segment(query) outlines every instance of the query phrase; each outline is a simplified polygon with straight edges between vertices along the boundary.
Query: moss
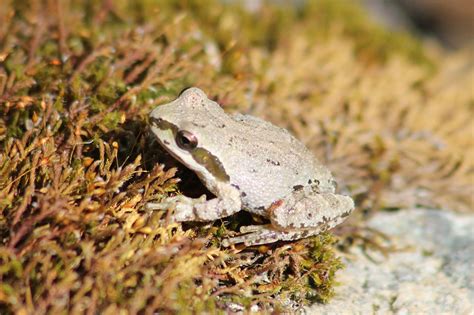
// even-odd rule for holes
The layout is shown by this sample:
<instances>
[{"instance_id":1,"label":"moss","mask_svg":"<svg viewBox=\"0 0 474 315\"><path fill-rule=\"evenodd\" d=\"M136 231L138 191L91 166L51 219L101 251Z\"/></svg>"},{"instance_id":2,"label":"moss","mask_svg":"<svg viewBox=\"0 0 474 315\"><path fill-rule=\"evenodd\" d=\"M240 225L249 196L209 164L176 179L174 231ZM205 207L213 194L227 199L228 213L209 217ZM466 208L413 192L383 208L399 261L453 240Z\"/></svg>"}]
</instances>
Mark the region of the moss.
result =
<instances>
[{"instance_id":1,"label":"moss","mask_svg":"<svg viewBox=\"0 0 474 315\"><path fill-rule=\"evenodd\" d=\"M469 178L473 153L467 118L472 117L473 101L468 82L460 74L451 86L451 67L464 60L462 56L437 55L406 34L390 33L370 21L356 5L345 1L311 1L299 8L265 4L253 13L236 4L225 4L221 1L72 1L0 1L0 103L0 313L163 312L224 312L236 307L286 311L290 303L328 302L334 293L335 275L342 265L334 250L336 240L330 233L294 242L247 248L240 246L229 249L220 247L222 239L236 232L242 224L261 224L263 220L244 213L209 224L168 224L165 211L148 212L143 205L179 191L195 195L200 188L185 170L176 170L147 132L147 114L157 105L175 98L184 87L200 86L228 111L251 112L290 129L335 172L343 189L350 191L357 201L359 217L355 214L352 225L365 213L421 204L468 210L471 193ZM444 104L457 104L456 112ZM341 235L344 241L351 238L350 233Z\"/></svg>"},{"instance_id":2,"label":"moss","mask_svg":"<svg viewBox=\"0 0 474 315\"><path fill-rule=\"evenodd\" d=\"M423 48L421 42L410 35L406 33L398 32L391 32L383 28L369 18L356 1L349 3L343 0L323 0L321 1L309 1L307 6L301 10L303 16L318 26L320 35L326 36L332 36L335 28L341 28L340 32L344 35L354 39L355 45L355 52L363 59L368 62L384 62L391 56L396 55L400 55L404 56L414 63L423 65L429 72L434 70L435 64Z\"/></svg>"}]
</instances>

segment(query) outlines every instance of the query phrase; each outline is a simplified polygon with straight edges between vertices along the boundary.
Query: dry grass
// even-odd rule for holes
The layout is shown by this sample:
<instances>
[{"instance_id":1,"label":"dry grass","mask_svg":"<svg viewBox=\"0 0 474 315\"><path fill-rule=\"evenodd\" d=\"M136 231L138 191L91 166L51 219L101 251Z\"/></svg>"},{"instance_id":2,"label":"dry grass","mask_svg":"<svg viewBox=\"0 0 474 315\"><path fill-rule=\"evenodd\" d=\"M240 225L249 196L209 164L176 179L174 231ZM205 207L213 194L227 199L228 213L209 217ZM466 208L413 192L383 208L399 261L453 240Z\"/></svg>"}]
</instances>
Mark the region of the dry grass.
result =
<instances>
[{"instance_id":1,"label":"dry grass","mask_svg":"<svg viewBox=\"0 0 474 315\"><path fill-rule=\"evenodd\" d=\"M300 10L265 5L255 15L240 8L209 0L203 7L190 0L179 5L173 1L7 1L0 2L0 312L5 313L116 313L120 310L137 313L228 310L234 302L247 308L257 304L263 309L284 308L289 299L302 304L328 300L333 293L334 274L342 265L333 252L334 238L327 234L297 242L226 250L220 247L220 239L254 218L244 214L207 225L168 224L165 213L145 211L144 204L189 186L195 191L196 181L180 168L180 184L169 161L147 132L147 114L154 106L172 99L186 86L198 85L226 108L262 116L290 129L323 159L340 179L341 189L355 196L359 210L351 225L357 226L363 214L369 214L380 209L422 205L471 211L473 156L472 118L473 104L473 73L465 55L449 55L422 47L420 43L403 34L391 34L370 23L357 7L343 5L344 1L319 0Z\"/></svg>"},{"instance_id":2,"label":"dry grass","mask_svg":"<svg viewBox=\"0 0 474 315\"><path fill-rule=\"evenodd\" d=\"M358 200L360 206L369 210L384 208L418 207L447 208L462 211L472 211L474 152L473 124L474 72L472 66L461 62L469 56L437 56L433 53L432 57L439 69L433 73L398 56L394 56L382 64L368 64L359 60L354 54L353 44L342 36L336 36L319 46L311 45L305 37L296 35L291 41L272 55L267 61L273 71L268 71L261 81L261 95L255 96L258 107L255 112L289 128L326 162Z\"/></svg>"}]
</instances>

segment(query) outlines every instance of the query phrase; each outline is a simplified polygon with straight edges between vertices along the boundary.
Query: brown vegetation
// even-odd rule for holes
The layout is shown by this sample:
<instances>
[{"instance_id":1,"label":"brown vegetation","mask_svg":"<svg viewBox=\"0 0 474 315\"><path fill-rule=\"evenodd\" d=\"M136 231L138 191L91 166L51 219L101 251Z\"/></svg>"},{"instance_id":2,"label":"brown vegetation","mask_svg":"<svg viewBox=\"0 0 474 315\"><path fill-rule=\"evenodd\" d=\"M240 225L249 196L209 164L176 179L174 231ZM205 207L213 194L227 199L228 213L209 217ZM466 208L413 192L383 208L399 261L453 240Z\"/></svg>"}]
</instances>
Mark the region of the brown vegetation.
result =
<instances>
[{"instance_id":1,"label":"brown vegetation","mask_svg":"<svg viewBox=\"0 0 474 315\"><path fill-rule=\"evenodd\" d=\"M175 168L158 164L166 157L147 132L147 115L152 108L175 97L185 86L199 86L230 111L237 110L263 117L291 130L328 164L340 180L341 188L355 197L359 211L352 219L351 226L360 226L362 216L383 209L423 206L472 211L473 138L472 133L473 90L472 69L465 66L466 55L446 56L402 34L390 34L368 21L358 8L343 1L315 1L299 9L265 5L253 13L236 6L214 1L186 1L179 5L173 1L11 1L0 2L0 312L32 313L83 312L116 313L118 309L138 312L230 309L236 307L282 308L290 300L303 304L315 301L326 301L331 297L335 271L342 267L333 250L334 238L327 234L301 241L254 248L221 249L220 240L247 220L259 220L243 214L207 225L168 224L165 212L147 212L143 206L179 189ZM179 177L185 180L189 174L180 170Z\"/></svg>"}]
</instances>

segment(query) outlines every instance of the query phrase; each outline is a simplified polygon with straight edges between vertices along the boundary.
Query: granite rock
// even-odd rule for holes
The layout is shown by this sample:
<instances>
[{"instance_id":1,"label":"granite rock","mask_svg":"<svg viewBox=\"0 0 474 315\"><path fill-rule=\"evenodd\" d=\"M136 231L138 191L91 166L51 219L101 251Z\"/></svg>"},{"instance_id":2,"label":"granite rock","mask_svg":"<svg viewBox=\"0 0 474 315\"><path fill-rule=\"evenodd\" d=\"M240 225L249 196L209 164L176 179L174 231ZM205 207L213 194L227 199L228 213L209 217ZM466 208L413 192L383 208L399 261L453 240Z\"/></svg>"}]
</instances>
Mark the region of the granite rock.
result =
<instances>
[{"instance_id":1,"label":"granite rock","mask_svg":"<svg viewBox=\"0 0 474 315\"><path fill-rule=\"evenodd\" d=\"M443 210L409 209L395 212L380 212L368 222L368 226L387 234L398 250L392 252L386 257L379 252L365 251L358 247L353 247L350 253L344 257L346 268L338 274L338 280L341 284L336 290L336 295L330 303L325 305L318 304L306 309L307 314L474 314L474 215L456 213Z\"/></svg>"}]
</instances>

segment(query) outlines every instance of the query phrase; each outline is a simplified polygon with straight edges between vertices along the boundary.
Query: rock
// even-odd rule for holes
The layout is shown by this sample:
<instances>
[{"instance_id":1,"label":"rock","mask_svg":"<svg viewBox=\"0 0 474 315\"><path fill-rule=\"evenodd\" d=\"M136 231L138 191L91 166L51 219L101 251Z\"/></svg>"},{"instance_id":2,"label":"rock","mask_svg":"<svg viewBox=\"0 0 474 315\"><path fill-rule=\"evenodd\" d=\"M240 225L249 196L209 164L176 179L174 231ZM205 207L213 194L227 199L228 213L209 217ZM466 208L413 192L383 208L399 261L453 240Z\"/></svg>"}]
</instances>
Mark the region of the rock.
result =
<instances>
[{"instance_id":1,"label":"rock","mask_svg":"<svg viewBox=\"0 0 474 315\"><path fill-rule=\"evenodd\" d=\"M336 297L327 305L318 304L306 309L308 314L474 314L474 215L455 213L443 210L412 209L395 212L380 212L369 221L368 225L388 235L400 250L391 253L386 257L376 252L365 252L359 247L353 246L351 254L344 258L347 267L339 273L338 281L342 284L336 290Z\"/></svg>"}]
</instances>

